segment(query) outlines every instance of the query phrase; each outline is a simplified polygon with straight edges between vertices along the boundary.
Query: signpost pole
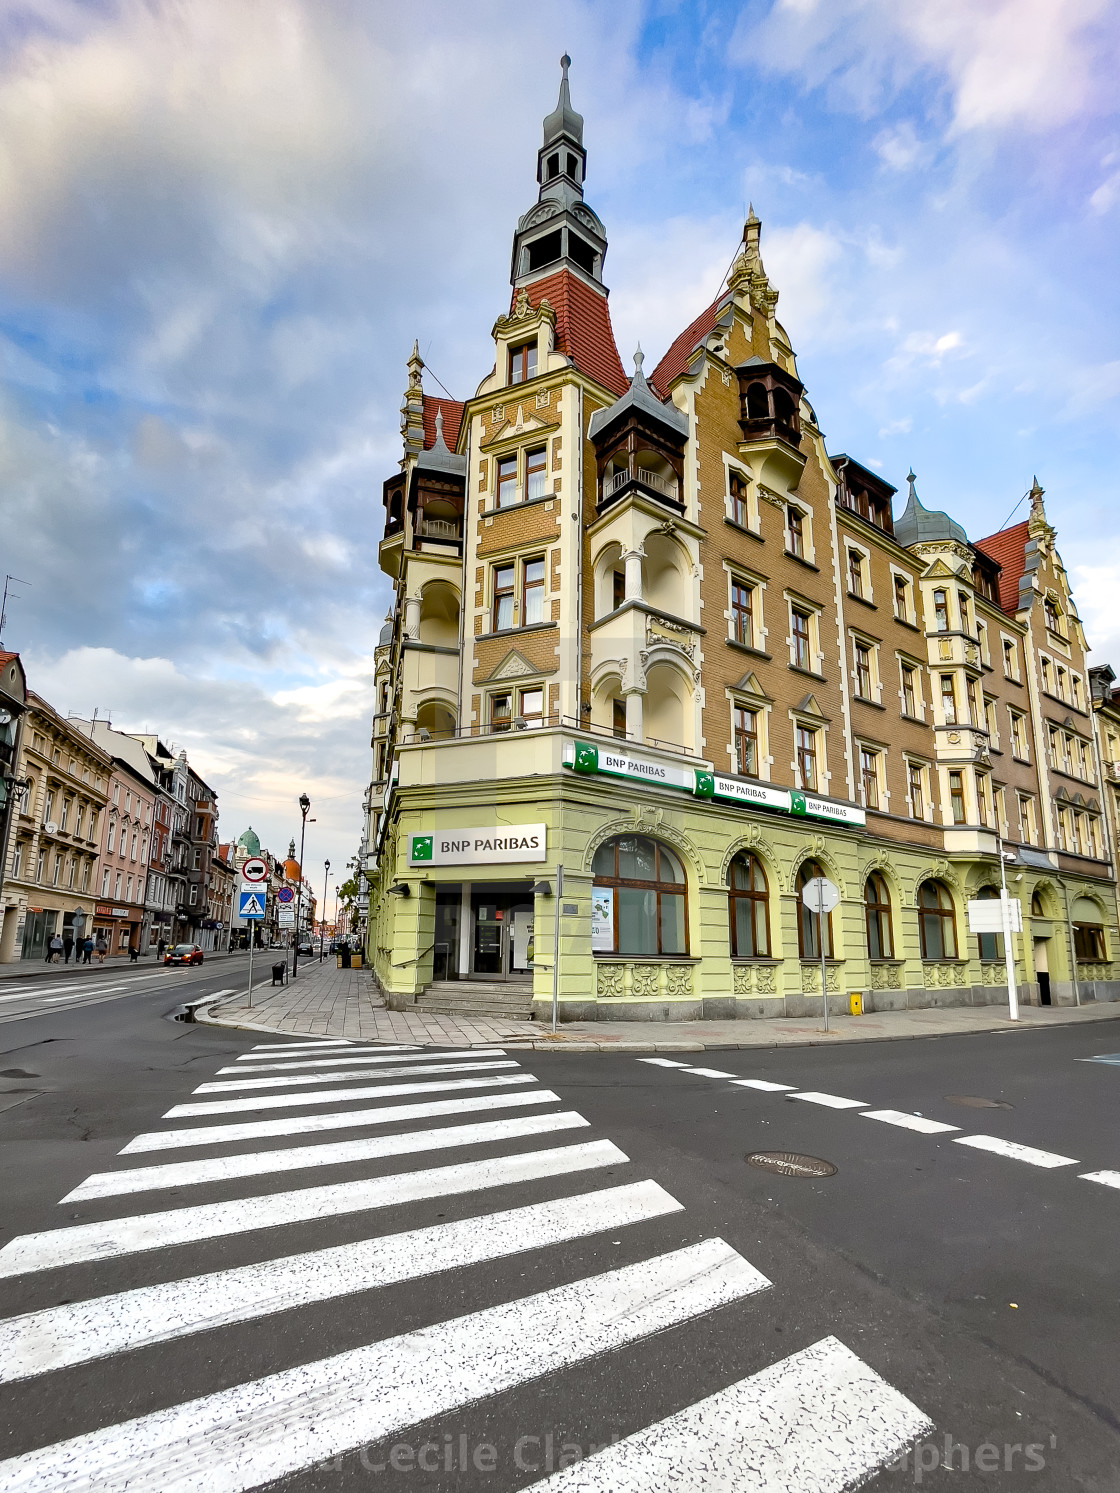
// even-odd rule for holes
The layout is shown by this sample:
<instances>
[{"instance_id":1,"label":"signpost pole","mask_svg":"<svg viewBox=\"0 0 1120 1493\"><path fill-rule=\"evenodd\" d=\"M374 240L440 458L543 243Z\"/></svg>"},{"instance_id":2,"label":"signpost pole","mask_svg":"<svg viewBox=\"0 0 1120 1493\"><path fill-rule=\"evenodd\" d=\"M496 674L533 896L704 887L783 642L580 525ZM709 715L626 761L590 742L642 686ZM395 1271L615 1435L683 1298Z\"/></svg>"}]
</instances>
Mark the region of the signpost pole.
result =
<instances>
[{"instance_id":1,"label":"signpost pole","mask_svg":"<svg viewBox=\"0 0 1120 1493\"><path fill-rule=\"evenodd\" d=\"M826 1033L829 1029L826 954L825 944L826 928L825 918L839 905L840 895L837 886L826 878L818 876L809 880L802 889L801 900L803 906L816 915L818 920L817 931L820 966L824 1028Z\"/></svg>"},{"instance_id":2,"label":"signpost pole","mask_svg":"<svg viewBox=\"0 0 1120 1493\"><path fill-rule=\"evenodd\" d=\"M1012 1021L1019 1021L1019 1010L1015 971L1014 951L1012 940L1012 924L1006 877L1006 867L1002 829L997 813L997 843L1001 873L1001 913L1005 950L1005 965L1008 988L1009 1016Z\"/></svg>"},{"instance_id":3,"label":"signpost pole","mask_svg":"<svg viewBox=\"0 0 1120 1493\"><path fill-rule=\"evenodd\" d=\"M554 951L552 981L552 1032L557 1033L558 1015L560 946L563 885L563 864L558 862L556 869L554 940Z\"/></svg>"},{"instance_id":4,"label":"signpost pole","mask_svg":"<svg viewBox=\"0 0 1120 1493\"><path fill-rule=\"evenodd\" d=\"M818 909L818 939L820 954L824 1031L829 1031L829 1018L827 998L827 979L825 945L825 914Z\"/></svg>"},{"instance_id":5,"label":"signpost pole","mask_svg":"<svg viewBox=\"0 0 1120 1493\"><path fill-rule=\"evenodd\" d=\"M249 922L249 962L248 985L248 1008L252 1010L253 974L253 958L255 938L255 927L253 922Z\"/></svg>"}]
</instances>

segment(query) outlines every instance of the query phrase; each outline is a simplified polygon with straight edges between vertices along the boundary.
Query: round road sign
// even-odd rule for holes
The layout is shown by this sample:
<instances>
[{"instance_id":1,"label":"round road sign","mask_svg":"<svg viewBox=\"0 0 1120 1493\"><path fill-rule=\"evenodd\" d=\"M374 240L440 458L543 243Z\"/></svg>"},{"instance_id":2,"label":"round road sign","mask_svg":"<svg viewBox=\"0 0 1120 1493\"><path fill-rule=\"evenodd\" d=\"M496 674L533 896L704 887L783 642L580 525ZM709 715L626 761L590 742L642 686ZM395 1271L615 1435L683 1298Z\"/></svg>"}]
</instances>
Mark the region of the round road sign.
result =
<instances>
[{"instance_id":1,"label":"round road sign","mask_svg":"<svg viewBox=\"0 0 1120 1493\"><path fill-rule=\"evenodd\" d=\"M243 880L253 882L262 882L267 878L268 872L267 864L262 858L254 857L246 859L241 868L241 875Z\"/></svg>"},{"instance_id":2,"label":"round road sign","mask_svg":"<svg viewBox=\"0 0 1120 1493\"><path fill-rule=\"evenodd\" d=\"M277 893L277 900L282 904L289 904L295 900L295 894L290 887L281 887Z\"/></svg>"}]
</instances>

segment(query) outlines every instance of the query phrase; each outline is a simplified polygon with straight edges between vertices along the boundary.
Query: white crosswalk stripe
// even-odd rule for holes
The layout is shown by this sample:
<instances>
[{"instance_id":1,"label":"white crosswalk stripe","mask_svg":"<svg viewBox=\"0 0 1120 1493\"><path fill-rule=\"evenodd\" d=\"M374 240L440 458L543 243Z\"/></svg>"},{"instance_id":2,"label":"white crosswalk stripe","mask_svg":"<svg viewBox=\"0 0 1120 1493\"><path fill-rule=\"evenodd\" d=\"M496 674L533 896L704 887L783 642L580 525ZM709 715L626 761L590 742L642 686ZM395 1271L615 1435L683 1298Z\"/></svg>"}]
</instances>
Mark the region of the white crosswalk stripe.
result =
<instances>
[{"instance_id":1,"label":"white crosswalk stripe","mask_svg":"<svg viewBox=\"0 0 1120 1493\"><path fill-rule=\"evenodd\" d=\"M119 1155L129 1155L160 1150L191 1148L250 1140L368 1126L505 1108L561 1102L559 1096L550 1090L535 1089L528 1091L389 1106L256 1122L190 1127L173 1131L142 1134L120 1150Z\"/></svg>"},{"instance_id":2,"label":"white crosswalk stripe","mask_svg":"<svg viewBox=\"0 0 1120 1493\"><path fill-rule=\"evenodd\" d=\"M702 1466L704 1493L792 1493L792 1489L821 1493L858 1487L934 1428L932 1421L835 1338L827 1338L643 1431L529 1487L563 1493L638 1493L677 1486L680 1470Z\"/></svg>"},{"instance_id":3,"label":"white crosswalk stripe","mask_svg":"<svg viewBox=\"0 0 1120 1493\"><path fill-rule=\"evenodd\" d=\"M0 1279L17 1279L26 1305L29 1277L68 1270L77 1278L45 1276L46 1303L0 1321L0 1383L36 1385L56 1372L97 1361L106 1376L117 1359L162 1344L165 1354L194 1337L362 1296L357 1322L377 1322L376 1291L452 1271L481 1271L489 1286L480 1309L249 1379L173 1404L174 1376L152 1379L152 1408L125 1422L102 1424L0 1462L2 1493L114 1493L240 1493L553 1374L576 1372L592 1360L767 1292L769 1279L721 1238L650 1248L649 1229L685 1211L655 1180L615 1175L629 1159L609 1138L559 1138L589 1124L499 1049L447 1052L302 1039L258 1045L193 1092L202 1097L170 1107L162 1119L198 1121L135 1136L112 1169L91 1175L59 1201L68 1206L150 1194L176 1203L19 1236L0 1248ZM855 1488L931 1428L922 1412L833 1337L708 1396L538 1486L628 1493L668 1486L836 1493ZM551 1285L547 1277L550 1251L627 1230L640 1259ZM397 1158L473 1146L501 1146L498 1155L368 1177L361 1170ZM496 1262L522 1255L540 1289L492 1304ZM251 1260L197 1273L198 1247L238 1239ZM328 1225L347 1216L357 1220L341 1244L299 1235L300 1252L292 1253L292 1225ZM284 1175L335 1166L355 1168L348 1181L284 1189ZM124 1289L90 1295L92 1266L125 1260ZM250 1194L180 1205L178 1190L248 1183ZM410 1206L422 1211L397 1233L383 1210ZM135 1165L134 1156L193 1150L196 1156ZM258 1147L286 1137L306 1137L301 1145ZM338 1131L381 1131L335 1139ZM868 1114L895 1124L893 1111Z\"/></svg>"},{"instance_id":4,"label":"white crosswalk stripe","mask_svg":"<svg viewBox=\"0 0 1120 1493\"><path fill-rule=\"evenodd\" d=\"M582 1237L682 1210L682 1206L655 1182L647 1181L394 1235L311 1252L26 1314L0 1324L0 1382L9 1382L130 1349L320 1301Z\"/></svg>"},{"instance_id":5,"label":"white crosswalk stripe","mask_svg":"<svg viewBox=\"0 0 1120 1493\"><path fill-rule=\"evenodd\" d=\"M453 1147L499 1142L587 1126L587 1120L572 1111L527 1116L408 1132L402 1135L369 1137L328 1144L320 1143L296 1148L258 1152L94 1174L60 1200L63 1204L166 1188L178 1188L246 1177L333 1165L343 1165Z\"/></svg>"},{"instance_id":6,"label":"white crosswalk stripe","mask_svg":"<svg viewBox=\"0 0 1120 1493\"><path fill-rule=\"evenodd\" d=\"M303 1085L371 1080L383 1074L387 1077L398 1078L413 1074L435 1074L512 1068L519 1066L514 1059L499 1059L486 1062L450 1062L430 1064L420 1064L408 1069L397 1067L383 1070L366 1067L331 1073L289 1074L264 1078L245 1077L235 1080L223 1080L202 1084L193 1091L200 1094L272 1087L295 1087Z\"/></svg>"},{"instance_id":7,"label":"white crosswalk stripe","mask_svg":"<svg viewBox=\"0 0 1120 1493\"><path fill-rule=\"evenodd\" d=\"M401 1084L282 1094L263 1094L250 1098L180 1104L172 1108L162 1117L166 1119L255 1111L267 1108L296 1107L399 1095L438 1092L531 1083L533 1080L522 1074L495 1076Z\"/></svg>"}]
</instances>

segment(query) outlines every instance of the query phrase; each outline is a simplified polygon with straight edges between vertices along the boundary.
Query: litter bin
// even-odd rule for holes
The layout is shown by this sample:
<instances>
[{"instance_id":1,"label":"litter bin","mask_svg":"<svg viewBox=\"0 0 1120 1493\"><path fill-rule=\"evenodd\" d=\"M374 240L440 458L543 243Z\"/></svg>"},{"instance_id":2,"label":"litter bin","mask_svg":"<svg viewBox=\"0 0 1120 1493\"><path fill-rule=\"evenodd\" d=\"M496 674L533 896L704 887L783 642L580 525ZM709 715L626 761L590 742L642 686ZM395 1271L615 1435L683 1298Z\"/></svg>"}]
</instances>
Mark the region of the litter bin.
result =
<instances>
[{"instance_id":1,"label":"litter bin","mask_svg":"<svg viewBox=\"0 0 1120 1493\"><path fill-rule=\"evenodd\" d=\"M344 967L344 956L340 953L336 955L336 967L340 969Z\"/></svg>"},{"instance_id":2,"label":"litter bin","mask_svg":"<svg viewBox=\"0 0 1120 1493\"><path fill-rule=\"evenodd\" d=\"M286 962L274 962L271 967L272 977L272 985L280 984L284 985L286 981Z\"/></svg>"},{"instance_id":3,"label":"litter bin","mask_svg":"<svg viewBox=\"0 0 1120 1493\"><path fill-rule=\"evenodd\" d=\"M363 963L362 954L359 952L352 952L350 958L350 969L361 969Z\"/></svg>"}]
</instances>

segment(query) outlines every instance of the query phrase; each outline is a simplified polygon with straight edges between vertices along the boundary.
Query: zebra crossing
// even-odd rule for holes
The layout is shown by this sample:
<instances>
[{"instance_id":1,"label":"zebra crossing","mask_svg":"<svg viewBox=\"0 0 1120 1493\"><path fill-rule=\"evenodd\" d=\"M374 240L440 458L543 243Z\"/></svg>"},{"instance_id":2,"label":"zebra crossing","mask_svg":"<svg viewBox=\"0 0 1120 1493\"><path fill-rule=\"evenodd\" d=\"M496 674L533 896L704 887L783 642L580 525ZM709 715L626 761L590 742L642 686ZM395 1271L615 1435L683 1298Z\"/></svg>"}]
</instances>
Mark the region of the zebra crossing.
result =
<instances>
[{"instance_id":1,"label":"zebra crossing","mask_svg":"<svg viewBox=\"0 0 1120 1493\"><path fill-rule=\"evenodd\" d=\"M119 1166L89 1175L59 1205L105 1205L106 1216L14 1237L0 1247L0 1284L17 1283L31 1308L0 1319L0 1382L28 1394L75 1369L102 1374L157 1345L189 1345L200 1334L281 1322L285 1315L363 1298L374 1324L378 1291L460 1270L492 1276L499 1261L531 1259L535 1288L452 1316L297 1361L125 1419L117 1417L0 1461L0 1490L236 1493L292 1477L389 1436L559 1374L587 1372L596 1361L758 1297L764 1302L773 1282L725 1241L711 1236L550 1285L549 1252L680 1216L685 1207L654 1179L633 1174L626 1154L498 1048L451 1053L297 1039L259 1044L219 1071L119 1152ZM834 1336L819 1341L712 1393L612 1444L608 1425L594 1454L532 1485L560 1493L662 1488L836 1492L860 1486L932 1429L929 1418ZM297 1226L354 1221L342 1242L307 1249ZM192 1271L198 1250L239 1244L258 1258ZM408 1207L409 1228L388 1211ZM346 1180L330 1180L330 1168L346 1168Z\"/></svg>"}]
</instances>

